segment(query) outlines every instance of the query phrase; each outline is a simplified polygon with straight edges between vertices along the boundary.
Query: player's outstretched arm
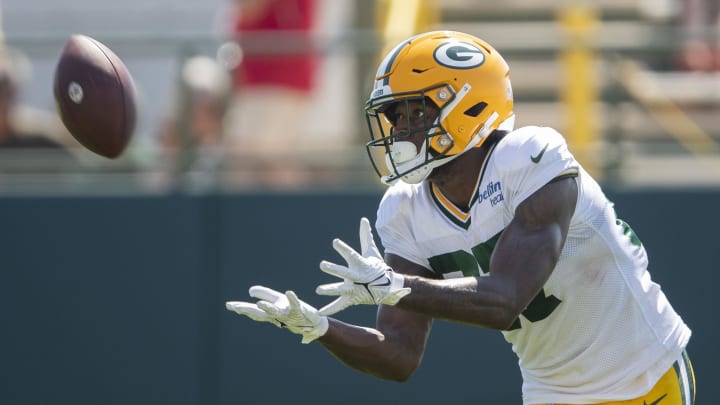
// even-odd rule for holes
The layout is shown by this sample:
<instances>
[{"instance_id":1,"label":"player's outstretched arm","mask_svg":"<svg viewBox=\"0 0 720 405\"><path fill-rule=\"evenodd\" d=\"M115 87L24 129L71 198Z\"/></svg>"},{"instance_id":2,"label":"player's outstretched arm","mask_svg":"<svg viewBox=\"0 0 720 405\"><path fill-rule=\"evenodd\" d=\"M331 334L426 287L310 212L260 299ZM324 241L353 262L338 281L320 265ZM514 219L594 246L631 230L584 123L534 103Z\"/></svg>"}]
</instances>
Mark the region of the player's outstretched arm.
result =
<instances>
[{"instance_id":1,"label":"player's outstretched arm","mask_svg":"<svg viewBox=\"0 0 720 405\"><path fill-rule=\"evenodd\" d=\"M347 324L332 318L327 333L318 340L334 356L353 369L384 379L403 382L408 379L420 364L425 349L426 341L432 327L432 318L423 314L402 309L395 306L379 305L375 328L365 328ZM398 257L391 257L387 264L393 267L397 273L420 275L432 277L431 273L422 267Z\"/></svg>"},{"instance_id":2,"label":"player's outstretched arm","mask_svg":"<svg viewBox=\"0 0 720 405\"><path fill-rule=\"evenodd\" d=\"M321 315L317 309L302 301L291 291L283 293L261 286L252 286L249 294L259 300L255 303L232 301L226 303L227 309L256 321L269 323L303 336L302 343L308 343L317 340L336 357L352 368L384 379L400 381L406 380L419 365L431 324L431 318L392 307L380 306L378 314L378 329L368 328L352 325Z\"/></svg>"},{"instance_id":3,"label":"player's outstretched arm","mask_svg":"<svg viewBox=\"0 0 720 405\"><path fill-rule=\"evenodd\" d=\"M321 295L338 296L335 300L318 310L322 315L331 315L353 305L366 304L379 305L375 329L346 324L331 317L327 333L318 340L331 354L353 369L387 380L406 381L420 364L432 323L432 318L426 315L392 306L410 293L410 289L403 287L403 274L433 277L429 270L396 256L390 257L388 263L383 259L375 243L370 224L366 218L362 218L360 224L360 253L338 239L333 241L333 246L346 262L345 266L323 261L320 266L323 271L343 279L343 281L319 286L316 291Z\"/></svg>"}]
</instances>

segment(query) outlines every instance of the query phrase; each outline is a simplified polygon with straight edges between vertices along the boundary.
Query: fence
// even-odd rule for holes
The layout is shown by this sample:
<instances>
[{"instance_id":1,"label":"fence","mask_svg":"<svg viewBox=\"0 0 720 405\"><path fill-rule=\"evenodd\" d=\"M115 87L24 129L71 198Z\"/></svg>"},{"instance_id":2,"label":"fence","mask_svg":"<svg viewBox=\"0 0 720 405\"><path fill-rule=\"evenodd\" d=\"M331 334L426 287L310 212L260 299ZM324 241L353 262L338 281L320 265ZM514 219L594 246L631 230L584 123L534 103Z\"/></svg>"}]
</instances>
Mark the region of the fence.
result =
<instances>
[{"instance_id":1,"label":"fence","mask_svg":"<svg viewBox=\"0 0 720 405\"><path fill-rule=\"evenodd\" d=\"M585 109L591 118L581 123L598 135L587 144L573 144L576 154L603 182L625 186L717 186L720 182L718 109L720 82L717 74L687 74L675 71L660 72L645 68L643 62L669 59L681 42L682 32L675 28L644 20L633 8L634 2L607 0L598 3L586 37L581 42L589 53L592 72L586 75L586 89L571 86L575 96L593 92L599 98ZM206 32L184 32L175 24L165 33L160 29L138 33L101 31L94 22L98 37L122 56L135 76L141 95L139 130L127 155L117 162L99 159L76 147L79 163L65 170L53 169L17 172L17 159L0 155L0 190L9 192L63 188L98 189L102 184L153 193L163 189L154 179L186 173L166 173L168 165L157 144L157 134L163 117L177 100L180 66L191 55L215 56L223 40ZM375 185L362 145L367 137L362 118L362 107L379 50L383 47L383 36L373 29L373 2L354 2L354 15L345 27L318 33L319 49L328 60L322 72L322 85L313 96L314 111L306 124L308 138L296 157L320 185L335 187L350 183L365 186ZM518 125L546 125L558 128L573 138L572 118L577 115L565 105L568 79L578 75L567 70L560 57L572 45L571 36L559 21L571 21L554 2L531 2L519 0L500 6L469 6L466 1L441 2L440 22L431 28L457 29L480 36L496 46L510 62L515 93ZM34 65L34 78L26 90L29 103L46 111L51 125L58 127L50 92L53 66L66 36L57 30L42 34L7 32L7 43L25 52ZM233 182L231 173L220 181L225 189L248 188ZM165 18L183 22L182 7ZM187 5L189 12L207 17L207 13ZM22 25L13 20L7 24L16 31ZM258 168L241 167L245 176Z\"/></svg>"}]
</instances>

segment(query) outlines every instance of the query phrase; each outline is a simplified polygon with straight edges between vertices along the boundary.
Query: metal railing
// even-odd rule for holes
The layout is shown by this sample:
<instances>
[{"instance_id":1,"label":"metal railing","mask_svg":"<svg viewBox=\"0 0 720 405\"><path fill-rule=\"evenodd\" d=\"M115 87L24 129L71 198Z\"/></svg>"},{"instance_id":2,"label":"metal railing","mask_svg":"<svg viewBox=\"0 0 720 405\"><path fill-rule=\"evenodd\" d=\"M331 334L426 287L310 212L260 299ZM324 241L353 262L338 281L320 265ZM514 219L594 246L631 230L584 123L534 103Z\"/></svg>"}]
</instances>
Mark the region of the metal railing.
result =
<instances>
[{"instance_id":1,"label":"metal railing","mask_svg":"<svg viewBox=\"0 0 720 405\"><path fill-rule=\"evenodd\" d=\"M720 129L715 118L720 100L720 91L711 90L720 80L716 74L686 75L678 86L704 79L703 93L696 91L689 96L705 96L701 102L691 102L667 89L669 74L648 71L636 62L650 55L668 55L681 44L678 30L629 21L607 23L600 21L585 42L594 55L590 79L597 87L597 100L585 106L595 115L597 137L588 148L590 159L595 159L603 181L632 186L717 185ZM41 153L35 157L8 152L0 155L0 192L25 192L34 187L40 190L124 190L130 192L164 192L187 182L181 180L172 187L157 179L168 175L169 157L159 154L155 136L161 118L172 105L177 91L179 66L191 55L214 55L222 42L211 36L186 35L150 36L119 35L100 37L125 59L141 89L142 124L128 153L119 160L109 161L93 156L65 137L66 144L77 160L69 164L56 162ZM566 118L578 115L563 108L562 83L567 78L558 57L568 44L568 39L560 26L553 21L483 24L442 22L442 28L462 30L486 39L504 53L511 64L519 121L542 118L535 123L550 125L572 133ZM329 150L319 141L326 134L320 134L291 157L305 163L309 176L319 179L310 187L380 187L364 157L365 130L360 116L365 94L356 90L360 82L370 87L371 71L356 69L356 81L338 92L351 94L334 103L344 103L357 112L356 120L348 123L333 122L330 116L323 130L331 137L333 132L346 131L348 141ZM7 37L10 45L23 51L36 68L25 101L38 104L53 115L50 87L53 64L65 38L49 36ZM349 30L332 38L319 36L316 49L324 55L349 54L355 66L371 58L373 62L388 39L376 30ZM235 183L223 180L218 187L229 190L267 186L256 182ZM239 165L237 169L245 178L263 168ZM663 160L667 163L666 173L656 173ZM646 160L648 175L639 177ZM581 87L573 90L581 96L588 96ZM578 121L584 125L593 125L589 119ZM172 175L184 177L186 173L182 170ZM28 167L27 172L19 173L17 168Z\"/></svg>"}]
</instances>

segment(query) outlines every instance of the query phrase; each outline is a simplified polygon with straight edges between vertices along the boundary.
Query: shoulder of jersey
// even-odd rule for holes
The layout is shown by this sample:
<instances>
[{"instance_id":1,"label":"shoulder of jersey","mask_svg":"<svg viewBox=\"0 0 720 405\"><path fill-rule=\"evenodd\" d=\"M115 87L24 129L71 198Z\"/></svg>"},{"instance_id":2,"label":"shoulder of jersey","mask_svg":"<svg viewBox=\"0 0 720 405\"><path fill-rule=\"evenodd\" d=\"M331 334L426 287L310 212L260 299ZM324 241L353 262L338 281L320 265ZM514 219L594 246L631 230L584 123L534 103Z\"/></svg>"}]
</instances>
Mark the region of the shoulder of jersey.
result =
<instances>
[{"instance_id":1,"label":"shoulder of jersey","mask_svg":"<svg viewBox=\"0 0 720 405\"><path fill-rule=\"evenodd\" d=\"M408 184L402 181L397 181L385 191L380 204L381 207L385 207L392 206L392 209L396 208L400 205L405 203L413 198L413 196L420 192L420 187L423 183L414 185Z\"/></svg>"},{"instance_id":2,"label":"shoulder of jersey","mask_svg":"<svg viewBox=\"0 0 720 405\"><path fill-rule=\"evenodd\" d=\"M384 227L391 223L395 226L399 223L404 223L408 221L408 216L411 211L411 207L414 201L414 196L420 192L420 184L412 185L399 181L387 189L382 198L378 207L376 227L378 228L378 232Z\"/></svg>"},{"instance_id":3,"label":"shoulder of jersey","mask_svg":"<svg viewBox=\"0 0 720 405\"><path fill-rule=\"evenodd\" d=\"M546 159L547 151L555 149L564 145L566 141L561 134L554 129L549 127L527 126L515 130L507 134L498 144L492 154L492 160L501 167L510 170L531 165L539 164Z\"/></svg>"}]
</instances>

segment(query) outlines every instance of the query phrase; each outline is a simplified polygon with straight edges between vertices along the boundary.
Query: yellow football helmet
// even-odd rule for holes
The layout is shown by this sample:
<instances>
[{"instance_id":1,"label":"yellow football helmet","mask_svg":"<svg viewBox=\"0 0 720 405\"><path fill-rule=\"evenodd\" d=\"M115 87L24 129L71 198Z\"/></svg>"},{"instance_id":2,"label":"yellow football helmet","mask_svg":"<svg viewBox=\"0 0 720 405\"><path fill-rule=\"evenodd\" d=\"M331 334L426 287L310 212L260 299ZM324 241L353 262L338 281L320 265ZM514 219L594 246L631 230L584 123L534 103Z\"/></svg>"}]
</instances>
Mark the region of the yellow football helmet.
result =
<instances>
[{"instance_id":1,"label":"yellow football helmet","mask_svg":"<svg viewBox=\"0 0 720 405\"><path fill-rule=\"evenodd\" d=\"M378 67L372 91L365 108L371 139L366 148L375 169L384 182L390 184L400 179L411 184L418 183L427 178L433 169L446 163L472 148L479 147L495 129L511 131L514 121L512 92L508 65L500 53L487 43L471 35L450 31L434 31L412 37L399 44L386 55ZM394 135L392 121L386 114L390 107L397 108L398 102L407 103L414 100L425 104L432 103L439 109L439 117L422 128L413 128L411 133L425 132L425 141L419 151L415 143L398 140ZM377 163L384 157L385 165Z\"/></svg>"}]
</instances>

